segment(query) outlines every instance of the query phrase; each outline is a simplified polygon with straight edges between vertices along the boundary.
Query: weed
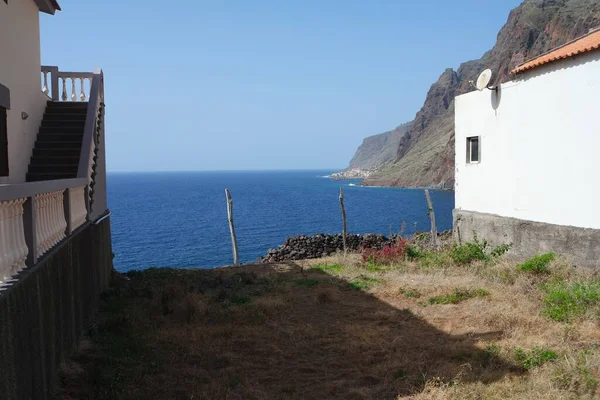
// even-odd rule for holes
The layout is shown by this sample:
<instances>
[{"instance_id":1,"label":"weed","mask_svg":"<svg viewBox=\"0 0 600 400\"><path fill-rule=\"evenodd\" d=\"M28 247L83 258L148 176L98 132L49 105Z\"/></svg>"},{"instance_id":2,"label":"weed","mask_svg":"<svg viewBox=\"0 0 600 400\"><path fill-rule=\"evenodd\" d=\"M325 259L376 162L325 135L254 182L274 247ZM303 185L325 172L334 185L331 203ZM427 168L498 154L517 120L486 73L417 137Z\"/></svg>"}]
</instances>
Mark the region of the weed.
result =
<instances>
[{"instance_id":1,"label":"weed","mask_svg":"<svg viewBox=\"0 0 600 400\"><path fill-rule=\"evenodd\" d=\"M540 274L544 273L548 273L548 266L551 261L555 259L555 253L544 253L546 254L537 255L531 258L519 266L519 269L523 271Z\"/></svg>"},{"instance_id":2,"label":"weed","mask_svg":"<svg viewBox=\"0 0 600 400\"><path fill-rule=\"evenodd\" d=\"M417 289L405 288L400 288L399 291L399 293L403 294L405 297L410 298L419 298L423 295Z\"/></svg>"},{"instance_id":3,"label":"weed","mask_svg":"<svg viewBox=\"0 0 600 400\"><path fill-rule=\"evenodd\" d=\"M366 267L369 272L379 272L383 270L383 267L374 263L370 262L368 262Z\"/></svg>"},{"instance_id":4,"label":"weed","mask_svg":"<svg viewBox=\"0 0 600 400\"><path fill-rule=\"evenodd\" d=\"M600 302L600 280L594 280L588 283L576 282L569 283L561 279L546 283L540 287L547 293L543 300L544 306L543 312L552 319L557 321L570 322L576 318L586 313L588 309L596 305Z\"/></svg>"},{"instance_id":5,"label":"weed","mask_svg":"<svg viewBox=\"0 0 600 400\"><path fill-rule=\"evenodd\" d=\"M521 348L516 348L514 352L514 358L517 363L522 366L525 370L529 370L533 368L541 365L548 361L554 360L558 358L557 353L551 350L541 347L535 347L530 350L525 350Z\"/></svg>"},{"instance_id":6,"label":"weed","mask_svg":"<svg viewBox=\"0 0 600 400\"><path fill-rule=\"evenodd\" d=\"M241 305L250 303L252 299L248 296L236 295L234 295L229 298L229 299L232 304Z\"/></svg>"},{"instance_id":7,"label":"weed","mask_svg":"<svg viewBox=\"0 0 600 400\"><path fill-rule=\"evenodd\" d=\"M327 272L331 272L340 273L344 270L344 266L340 264L320 264L308 270L310 271Z\"/></svg>"},{"instance_id":8,"label":"weed","mask_svg":"<svg viewBox=\"0 0 600 400\"><path fill-rule=\"evenodd\" d=\"M506 253L512 248L513 244L509 243L510 244L503 244L498 246L493 249L490 253L491 256L496 258L500 257Z\"/></svg>"},{"instance_id":9,"label":"weed","mask_svg":"<svg viewBox=\"0 0 600 400\"><path fill-rule=\"evenodd\" d=\"M350 282L349 285L352 288L356 290L368 290L370 289L372 284L374 283L378 283L382 282L382 280L362 275L356 279Z\"/></svg>"},{"instance_id":10,"label":"weed","mask_svg":"<svg viewBox=\"0 0 600 400\"><path fill-rule=\"evenodd\" d=\"M402 369L398 369L394 374L394 379L403 379L407 377L407 375L406 371Z\"/></svg>"},{"instance_id":11,"label":"weed","mask_svg":"<svg viewBox=\"0 0 600 400\"><path fill-rule=\"evenodd\" d=\"M311 287L315 287L320 282L316 279L308 278L300 278L295 280L295 283L300 286Z\"/></svg>"},{"instance_id":12,"label":"weed","mask_svg":"<svg viewBox=\"0 0 600 400\"><path fill-rule=\"evenodd\" d=\"M567 362L558 365L553 375L552 380L558 387L565 390L569 390L581 395L588 393L592 394L596 392L599 382L594 376L592 369L595 368L594 363L595 354L588 350L582 350L573 356L565 358Z\"/></svg>"},{"instance_id":13,"label":"weed","mask_svg":"<svg viewBox=\"0 0 600 400\"><path fill-rule=\"evenodd\" d=\"M349 283L349 285L352 289L359 290L366 290L370 289L370 285L362 281L358 280L354 280Z\"/></svg>"},{"instance_id":14,"label":"weed","mask_svg":"<svg viewBox=\"0 0 600 400\"><path fill-rule=\"evenodd\" d=\"M420 301L416 304L422 307L427 307L427 303L423 301Z\"/></svg>"},{"instance_id":15,"label":"weed","mask_svg":"<svg viewBox=\"0 0 600 400\"><path fill-rule=\"evenodd\" d=\"M429 299L429 303L433 305L436 304L456 304L462 301L477 297L482 297L487 296L490 294L487 290L483 289L468 290L462 289L455 289L451 294L444 295L433 297Z\"/></svg>"}]
</instances>

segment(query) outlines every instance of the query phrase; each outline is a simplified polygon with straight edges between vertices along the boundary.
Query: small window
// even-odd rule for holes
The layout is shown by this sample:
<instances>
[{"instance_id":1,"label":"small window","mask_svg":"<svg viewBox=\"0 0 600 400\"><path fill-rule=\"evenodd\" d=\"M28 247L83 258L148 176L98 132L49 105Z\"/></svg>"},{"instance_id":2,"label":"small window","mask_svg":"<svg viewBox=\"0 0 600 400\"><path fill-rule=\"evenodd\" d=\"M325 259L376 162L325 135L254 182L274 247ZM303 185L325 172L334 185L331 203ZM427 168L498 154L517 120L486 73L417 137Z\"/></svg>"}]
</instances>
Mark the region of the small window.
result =
<instances>
[{"instance_id":1,"label":"small window","mask_svg":"<svg viewBox=\"0 0 600 400\"><path fill-rule=\"evenodd\" d=\"M467 140L467 163L476 163L480 162L480 150L479 137L468 137Z\"/></svg>"},{"instance_id":2,"label":"small window","mask_svg":"<svg viewBox=\"0 0 600 400\"><path fill-rule=\"evenodd\" d=\"M8 146L7 123L7 112L6 108L0 106L0 176L9 176L8 159Z\"/></svg>"}]
</instances>

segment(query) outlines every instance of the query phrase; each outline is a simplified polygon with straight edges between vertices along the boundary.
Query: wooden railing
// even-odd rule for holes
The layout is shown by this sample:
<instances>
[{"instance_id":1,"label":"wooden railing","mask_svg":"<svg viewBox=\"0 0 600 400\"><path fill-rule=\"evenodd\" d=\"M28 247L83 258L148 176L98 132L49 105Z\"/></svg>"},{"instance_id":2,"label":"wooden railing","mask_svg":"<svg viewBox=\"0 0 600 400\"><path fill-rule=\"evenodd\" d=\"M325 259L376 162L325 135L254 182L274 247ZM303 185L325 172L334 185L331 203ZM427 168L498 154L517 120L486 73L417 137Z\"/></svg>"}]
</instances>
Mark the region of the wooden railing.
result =
<instances>
[{"instance_id":1,"label":"wooden railing","mask_svg":"<svg viewBox=\"0 0 600 400\"><path fill-rule=\"evenodd\" d=\"M77 175L75 179L70 179L13 184L0 184L0 291L4 289L18 279L18 274L25 268L36 264L40 258L89 220L94 221L107 212L104 143L104 93L103 74L100 69L90 73L60 72L57 67L42 67L42 91L54 101L88 101L88 106ZM71 93L67 93L67 83L70 79ZM86 89L85 80L89 80L89 90ZM62 81L62 94L59 86Z\"/></svg>"}]
</instances>

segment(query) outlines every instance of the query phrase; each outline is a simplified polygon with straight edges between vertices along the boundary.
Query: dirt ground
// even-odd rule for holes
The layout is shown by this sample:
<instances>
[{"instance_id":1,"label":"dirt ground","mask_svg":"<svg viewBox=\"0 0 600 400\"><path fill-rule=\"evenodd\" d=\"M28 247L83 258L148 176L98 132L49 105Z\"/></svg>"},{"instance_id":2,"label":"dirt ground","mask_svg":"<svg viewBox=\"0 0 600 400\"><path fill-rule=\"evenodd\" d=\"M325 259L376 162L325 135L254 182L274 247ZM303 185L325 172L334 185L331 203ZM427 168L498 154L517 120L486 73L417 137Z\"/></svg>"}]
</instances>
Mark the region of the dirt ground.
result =
<instances>
[{"instance_id":1,"label":"dirt ground","mask_svg":"<svg viewBox=\"0 0 600 400\"><path fill-rule=\"evenodd\" d=\"M598 398L599 358L594 351L600 343L597 315L566 323L551 320L541 313L540 278L515 273L515 265L505 262L459 266L424 266L415 262L382 267L361 263L357 255L337 256L322 260L207 270L154 269L114 276L111 288L104 296L98 319L74 357L63 364L58 399L384 399L517 398L530 399ZM544 347L557 352L555 359L533 368L514 354ZM557 264L554 268L563 275L566 266Z\"/></svg>"}]
</instances>

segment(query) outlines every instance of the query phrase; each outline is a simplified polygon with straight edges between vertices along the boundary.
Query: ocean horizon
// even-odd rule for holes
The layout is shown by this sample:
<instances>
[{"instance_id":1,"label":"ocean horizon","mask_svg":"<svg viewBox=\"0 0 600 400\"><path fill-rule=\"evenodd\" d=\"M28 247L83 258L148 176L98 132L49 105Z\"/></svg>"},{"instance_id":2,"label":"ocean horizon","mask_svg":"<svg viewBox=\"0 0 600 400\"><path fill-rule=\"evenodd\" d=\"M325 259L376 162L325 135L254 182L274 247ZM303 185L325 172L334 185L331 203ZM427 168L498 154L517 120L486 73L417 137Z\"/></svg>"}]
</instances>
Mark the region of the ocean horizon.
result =
<instances>
[{"instance_id":1,"label":"ocean horizon","mask_svg":"<svg viewBox=\"0 0 600 400\"><path fill-rule=\"evenodd\" d=\"M157 267L188 268L211 268L233 264L224 189L230 189L233 201L233 211L241 263L251 263L267 253L268 249L279 247L289 236L342 232L342 223L338 197L340 187L344 188L348 233L375 233L387 235L399 232L404 221L406 235L430 229L425 197L422 189L413 189L360 186L360 180L335 181L327 177L338 170L301 170L205 171L191 171L133 172L115 171L107 173L108 199L111 217L114 259L115 268L119 271ZM432 194L438 230L451 229L454 192L432 190Z\"/></svg>"}]
</instances>

